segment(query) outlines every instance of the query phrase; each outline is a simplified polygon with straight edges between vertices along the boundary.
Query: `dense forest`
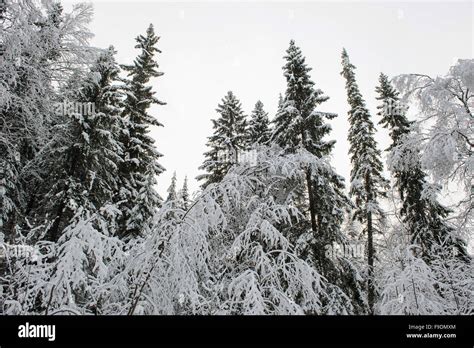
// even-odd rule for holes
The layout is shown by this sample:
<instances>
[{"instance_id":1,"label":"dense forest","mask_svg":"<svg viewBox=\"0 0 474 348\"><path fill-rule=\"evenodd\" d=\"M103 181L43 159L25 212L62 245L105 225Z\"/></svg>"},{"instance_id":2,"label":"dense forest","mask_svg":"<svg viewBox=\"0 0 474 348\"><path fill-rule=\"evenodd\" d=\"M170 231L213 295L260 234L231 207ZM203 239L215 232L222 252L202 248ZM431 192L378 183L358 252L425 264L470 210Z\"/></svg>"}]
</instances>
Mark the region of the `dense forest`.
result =
<instances>
[{"instance_id":1,"label":"dense forest","mask_svg":"<svg viewBox=\"0 0 474 348\"><path fill-rule=\"evenodd\" d=\"M413 73L390 77L382 73L372 85L377 94L377 110L370 111L358 86L356 70L347 51L341 48L341 74L333 78L345 81L349 115L339 115L323 110L328 97L313 80L302 49L292 40L281 58L286 88L280 95L277 114L270 116L256 94L254 108L247 114L235 93L224 91L222 100L216 95L217 110L209 110L214 131L207 139L197 192L190 192L187 177L181 187L174 176L165 197L160 196L155 187L165 169L160 163L161 154L149 132L154 127L162 126L159 114L151 114L150 106L165 105L152 88L161 82L159 38L152 24L136 37L136 59L118 64L114 47L102 48L90 47L92 6L85 4L75 5L69 13L56 1L8 0L0 5L0 314L136 315L141 314L444 314L474 314L474 265L468 248L473 229L474 172L474 59L460 59L441 76L432 77ZM352 168L349 179L338 174L331 162L336 137L347 136L350 146L348 157ZM350 125L348 134L333 134L329 120L346 116ZM390 147L381 149L374 134L383 127L390 133ZM456 203L443 204L441 198L448 186L458 191Z\"/></svg>"}]
</instances>

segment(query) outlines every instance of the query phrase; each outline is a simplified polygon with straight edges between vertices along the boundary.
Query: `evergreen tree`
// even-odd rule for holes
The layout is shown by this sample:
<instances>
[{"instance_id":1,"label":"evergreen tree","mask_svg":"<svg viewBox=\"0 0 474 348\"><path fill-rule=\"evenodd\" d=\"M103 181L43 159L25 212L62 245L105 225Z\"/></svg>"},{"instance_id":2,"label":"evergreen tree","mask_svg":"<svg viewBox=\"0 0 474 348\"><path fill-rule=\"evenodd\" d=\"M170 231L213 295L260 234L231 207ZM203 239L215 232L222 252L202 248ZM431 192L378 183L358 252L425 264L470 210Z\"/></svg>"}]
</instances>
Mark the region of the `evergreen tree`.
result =
<instances>
[{"instance_id":1,"label":"evergreen tree","mask_svg":"<svg viewBox=\"0 0 474 348\"><path fill-rule=\"evenodd\" d=\"M392 140L391 144L386 151L388 151L395 147L400 141L402 136L407 134L410 132L411 122L409 122L405 114L406 111L404 106L400 100L399 93L390 83L387 76L385 74L381 73L379 77L379 81L380 85L376 87L375 91L379 94L376 99L382 101L381 105L377 106L378 111L377 115L381 117L379 123L385 128L389 130L389 134Z\"/></svg>"},{"instance_id":2,"label":"evergreen tree","mask_svg":"<svg viewBox=\"0 0 474 348\"><path fill-rule=\"evenodd\" d=\"M454 235L454 230L445 221L450 211L439 203L436 198L436 191L432 194L425 194L432 187L427 183L426 176L421 167L421 156L418 146L410 141L412 123L406 118L406 109L401 103L399 93L391 84L386 75L380 74L379 81L380 85L376 87L377 99L381 101L378 114L381 118L379 122L383 127L389 129L392 142L387 151L391 152L392 162L391 168L395 180L394 184L398 190L402 204L400 212L404 223L410 235L411 243L421 246L425 261L429 261L437 246L450 247L453 252L464 258L467 257L465 243Z\"/></svg>"},{"instance_id":3,"label":"evergreen tree","mask_svg":"<svg viewBox=\"0 0 474 348\"><path fill-rule=\"evenodd\" d=\"M367 235L368 278L367 282L369 311L373 314L375 297L374 274L374 233L376 229L374 218L383 216L383 212L378 203L378 198L386 195L385 190L388 182L382 177L383 165L380 159L381 155L374 138L375 128L356 81L354 72L355 66L351 64L345 48L342 53L342 70L341 74L346 80L347 99L350 107L348 114L350 126L348 138L352 165L350 195L354 197L356 209L354 210L353 217L365 225L364 231Z\"/></svg>"},{"instance_id":4,"label":"evergreen tree","mask_svg":"<svg viewBox=\"0 0 474 348\"><path fill-rule=\"evenodd\" d=\"M215 120L211 120L213 124L214 134L208 138L207 146L211 149L203 155L205 155L205 161L199 169L204 170L208 173L197 177L197 179L204 181L202 188L206 188L209 184L219 182L226 174L232 165L239 162L239 153L246 149L246 133L247 127L246 118L242 110L241 103L230 90L218 106L216 110L220 117Z\"/></svg>"},{"instance_id":5,"label":"evergreen tree","mask_svg":"<svg viewBox=\"0 0 474 348\"><path fill-rule=\"evenodd\" d=\"M84 118L90 118L89 135L86 139L88 146L83 152L88 158L87 164L93 168L101 168L100 172L91 171L90 175L94 178L90 188L94 193L95 206L101 206L106 203L110 203L119 188L119 184L116 174L121 161L121 155L123 151L122 145L119 140L120 134L125 129L121 118L121 102L123 98L123 93L118 85L120 69L115 60L116 51L112 45L106 50L101 53L94 65L92 66L77 100L83 104L93 106L92 111L89 107Z\"/></svg>"},{"instance_id":6,"label":"evergreen tree","mask_svg":"<svg viewBox=\"0 0 474 348\"><path fill-rule=\"evenodd\" d=\"M190 199L188 187L188 182L187 175L184 180L183 186L181 190L179 192L179 199L181 206L182 209L186 211L187 211L190 206Z\"/></svg>"},{"instance_id":7,"label":"evergreen tree","mask_svg":"<svg viewBox=\"0 0 474 348\"><path fill-rule=\"evenodd\" d=\"M304 55L292 40L285 56L287 62L283 68L287 83L287 87L284 97L280 98L278 111L274 121L274 131L272 135L272 140L285 149L287 153L294 153L302 148L312 155L312 160L307 163L304 183L295 183L294 197L301 210L307 212L309 206L311 233L307 233L304 222L299 222L300 228L291 228L291 234L296 234L297 244L301 250L311 261L324 276L334 283L357 283L355 271L344 258L332 259L326 255L325 251L328 246L335 244L343 245L347 243L347 239L341 231L341 225L343 221L345 212L350 206L350 202L344 193L344 181L327 162L336 141L324 140L332 129L325 120L335 118L336 114L321 112L315 109L329 98L320 90L315 88L309 74L311 68L306 65ZM348 275L347 279L342 280L344 274Z\"/></svg>"},{"instance_id":8,"label":"evergreen tree","mask_svg":"<svg viewBox=\"0 0 474 348\"><path fill-rule=\"evenodd\" d=\"M171 183L167 191L168 192L168 196L167 197L166 202L176 201L177 200L176 183L177 179L176 176L176 172L174 172L171 181Z\"/></svg>"},{"instance_id":9,"label":"evergreen tree","mask_svg":"<svg viewBox=\"0 0 474 348\"><path fill-rule=\"evenodd\" d=\"M314 88L314 83L310 78L309 73L312 69L306 65L305 60L300 49L292 39L285 58L287 62L283 68L287 83L287 88L274 122L275 128L271 139L291 153L301 146L320 159L331 152L335 141L324 141L323 137L330 132L331 127L324 122L324 118L330 119L336 116L335 114L318 112L315 108L329 99L320 89ZM309 199L310 216L313 233L317 234L319 229L317 216L318 212L316 198L314 190L314 181L313 174L309 168L306 175L306 182ZM341 184L343 178L332 178L337 181L336 185Z\"/></svg>"},{"instance_id":10,"label":"evergreen tree","mask_svg":"<svg viewBox=\"0 0 474 348\"><path fill-rule=\"evenodd\" d=\"M267 144L271 136L271 133L269 125L268 113L264 111L263 106L264 106L261 101L257 101L255 107L250 116L248 128L248 138L249 148L253 143L262 144Z\"/></svg>"},{"instance_id":11,"label":"evergreen tree","mask_svg":"<svg viewBox=\"0 0 474 348\"><path fill-rule=\"evenodd\" d=\"M149 83L151 78L164 75L158 71L158 64L155 59L155 54L162 52L155 47L160 38L155 35L153 25L149 25L145 36L140 35L136 38L137 44L135 48L142 50L131 66L124 66L129 78L126 82L127 97L124 102L123 116L127 125L127 132L123 133L122 140L125 149L122 164L120 168L120 175L122 182L122 188L119 198L121 203L120 208L122 212L121 227L121 233L122 237L134 236L144 233L148 230L151 217L160 205L162 200L155 189L156 177L165 170L157 161L162 155L157 150L154 144L155 140L148 135L151 126L163 126L147 111L153 104L164 105L165 103L157 99Z\"/></svg>"},{"instance_id":12,"label":"evergreen tree","mask_svg":"<svg viewBox=\"0 0 474 348\"><path fill-rule=\"evenodd\" d=\"M323 139L332 129L323 119L333 119L336 114L319 112L315 108L328 99L320 89L316 89L309 75L311 68L306 65L305 60L300 49L291 41L285 57L287 63L283 68L287 83L287 87L284 98L280 100L279 110L274 121L275 128L271 139L289 152L295 152L298 148L302 147L307 151L319 158L329 155L333 148L335 141L327 141ZM306 177L306 187L308 195L312 229L315 236L324 228L323 223L325 216L332 220L332 209L328 212L327 208L332 205L322 201L325 199L334 200L342 199L343 195L339 190L344 187L343 179L334 172L322 173L313 173L308 167ZM326 190L333 190L334 197L324 195L318 196L318 190ZM336 209L340 209L344 204L336 204Z\"/></svg>"},{"instance_id":13,"label":"evergreen tree","mask_svg":"<svg viewBox=\"0 0 474 348\"><path fill-rule=\"evenodd\" d=\"M118 86L113 83L117 81L120 69L114 59L115 50L111 47L100 55L83 82L79 91L74 91L69 95L76 105L87 105L91 107L74 110L65 107L61 110L66 118L67 122L56 127L57 134L43 151L44 163L51 165L48 178L43 183L48 189L40 205L43 216L51 220L52 224L48 231L49 240L57 241L62 231L69 223L79 210L94 213L106 203L110 203L117 192L119 185L116 173L121 161L122 148L118 138L121 127L120 108L121 93Z\"/></svg>"}]
</instances>

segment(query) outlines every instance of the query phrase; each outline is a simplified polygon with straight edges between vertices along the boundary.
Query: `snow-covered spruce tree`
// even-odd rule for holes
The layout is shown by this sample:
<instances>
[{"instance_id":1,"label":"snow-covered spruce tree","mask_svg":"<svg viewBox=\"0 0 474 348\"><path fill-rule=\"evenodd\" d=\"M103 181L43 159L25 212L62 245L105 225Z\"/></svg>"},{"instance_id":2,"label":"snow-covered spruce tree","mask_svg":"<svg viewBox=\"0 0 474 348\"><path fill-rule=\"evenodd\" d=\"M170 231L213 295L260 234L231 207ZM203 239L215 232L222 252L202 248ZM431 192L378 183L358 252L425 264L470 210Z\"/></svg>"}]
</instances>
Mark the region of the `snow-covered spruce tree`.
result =
<instances>
[{"instance_id":1,"label":"snow-covered spruce tree","mask_svg":"<svg viewBox=\"0 0 474 348\"><path fill-rule=\"evenodd\" d=\"M350 63L347 52L343 48L342 57L342 70L341 74L346 80L347 99L350 107L348 114L350 126L348 138L352 165L350 194L353 198L356 207L353 213L353 218L364 224L364 231L367 235L367 249L368 265L367 284L369 312L373 315L376 292L374 281L374 234L377 230L374 218L383 217L383 212L378 202L378 198L386 196L387 181L383 176L383 165L380 158L381 154L377 148L377 144L374 138L375 128L356 81L354 72L355 66Z\"/></svg>"},{"instance_id":2,"label":"snow-covered spruce tree","mask_svg":"<svg viewBox=\"0 0 474 348\"><path fill-rule=\"evenodd\" d=\"M173 202L177 201L176 183L177 179L176 176L176 172L174 172L172 177L171 179L171 183L168 189L167 188L168 195L166 201L166 202L175 201Z\"/></svg>"},{"instance_id":3,"label":"snow-covered spruce tree","mask_svg":"<svg viewBox=\"0 0 474 348\"><path fill-rule=\"evenodd\" d=\"M197 176L197 179L203 181L202 187L204 188L213 183L219 182L224 176L232 165L239 162L239 154L246 149L246 134L247 126L246 117L242 111L241 102L230 90L218 106L216 110L219 115L217 119L212 120L214 132L212 136L208 137L208 141L206 145L211 149L204 154L205 160L199 169L206 171L208 173Z\"/></svg>"},{"instance_id":4,"label":"snow-covered spruce tree","mask_svg":"<svg viewBox=\"0 0 474 348\"><path fill-rule=\"evenodd\" d=\"M48 177L43 182L45 194L36 213L36 218L42 217L47 227L47 240L57 241L63 230L80 209L88 211L92 214L105 204L112 201L119 188L119 183L116 173L121 161L122 146L118 139L122 128L120 102L122 95L116 83L120 69L114 59L115 50L111 47L101 54L91 68L79 90L64 96L71 99L72 105L80 105L81 109L64 107L59 110L63 113L64 123L55 126L55 136L42 150L38 157L39 162L47 166Z\"/></svg>"},{"instance_id":5,"label":"snow-covered spruce tree","mask_svg":"<svg viewBox=\"0 0 474 348\"><path fill-rule=\"evenodd\" d=\"M170 185L167 190L168 194L166 199L165 202L166 203L172 208L176 208L180 207L179 196L178 198L177 187L177 183L176 172L174 172L171 181ZM172 214L172 212L169 213Z\"/></svg>"},{"instance_id":6,"label":"snow-covered spruce tree","mask_svg":"<svg viewBox=\"0 0 474 348\"><path fill-rule=\"evenodd\" d=\"M65 123L55 127L56 135L39 154L39 163L49 163L49 175L44 183L49 189L36 212L36 218L46 220L43 226L34 227L29 234L30 239L37 241L36 246L44 253L34 265L21 264L14 276L19 280L17 294L10 300L9 311L16 313L40 313L44 314L61 313L101 313L102 299L96 296L104 293L100 286L119 268L114 263L120 263L123 246L116 236L116 220L120 212L111 203L118 187L116 174L122 149L118 140L121 121L119 104L122 96L115 82L118 77L119 68L114 59L114 50L111 46L100 55L81 84L80 89L68 95L77 105L92 104L93 108L72 111L66 108Z\"/></svg>"},{"instance_id":7,"label":"snow-covered spruce tree","mask_svg":"<svg viewBox=\"0 0 474 348\"><path fill-rule=\"evenodd\" d=\"M86 132L90 135L87 139L88 145L84 154L87 158L87 165L91 168L89 174L91 181L89 188L93 193L93 201L96 207L101 207L105 204L111 203L119 188L120 182L117 176L118 170L122 161L123 145L119 139L124 130L124 124L120 115L122 111L121 104L123 93L119 84L119 78L120 68L115 60L116 51L112 45L100 54L85 80L77 100L84 104L88 103L94 106L92 115L85 115L84 119L91 118L90 127ZM95 172L94 167L101 170Z\"/></svg>"},{"instance_id":8,"label":"snow-covered spruce tree","mask_svg":"<svg viewBox=\"0 0 474 348\"><path fill-rule=\"evenodd\" d=\"M187 211L191 203L191 200L188 187L188 181L187 176L185 176L182 189L178 192L178 200L182 209L185 211Z\"/></svg>"},{"instance_id":9,"label":"snow-covered spruce tree","mask_svg":"<svg viewBox=\"0 0 474 348\"><path fill-rule=\"evenodd\" d=\"M255 107L250 116L248 124L247 134L249 147L256 143L259 144L266 144L270 139L271 135L270 124L267 111L266 113L263 108L264 106L261 101L257 101Z\"/></svg>"},{"instance_id":10,"label":"snow-covered spruce tree","mask_svg":"<svg viewBox=\"0 0 474 348\"><path fill-rule=\"evenodd\" d=\"M121 136L124 147L123 161L120 167L119 175L122 183L119 199L122 213L120 233L122 237L136 236L148 231L152 216L160 205L162 200L154 188L157 176L165 170L157 161L162 156L156 149L154 140L148 135L151 126L163 126L147 111L153 104L164 105L165 103L157 99L149 83L151 78L162 76L164 74L158 71L158 64L155 58L156 53L162 53L156 46L159 39L155 34L153 25L149 25L145 35L140 35L136 38L137 44L135 48L140 49L140 54L134 61L133 65L122 67L129 73L126 82L126 88L127 97L124 102L124 110L122 115L126 123L127 131Z\"/></svg>"},{"instance_id":11,"label":"snow-covered spruce tree","mask_svg":"<svg viewBox=\"0 0 474 348\"><path fill-rule=\"evenodd\" d=\"M399 94L391 84L386 75L380 73L379 86L375 89L378 94L377 99L381 101L378 114L381 118L379 122L385 128L389 129L392 142L387 151L390 151L389 160L389 168L392 172L395 180L394 184L398 191L402 203L400 214L411 237L411 244L420 245L424 259L428 262L439 245L449 248L451 252L463 258L467 257L465 244L461 239L454 235L454 229L444 221L450 212L436 200L437 189L433 185L429 185L425 174L421 167L420 139L413 134L412 123L406 118L406 109L402 104Z\"/></svg>"},{"instance_id":12,"label":"snow-covered spruce tree","mask_svg":"<svg viewBox=\"0 0 474 348\"><path fill-rule=\"evenodd\" d=\"M301 147L305 149L319 158L329 154L335 141L324 141L323 137L329 133L332 128L324 122L324 118L330 119L336 116L335 114L318 112L315 108L328 99L320 89L316 89L308 73L312 70L306 64L300 48L295 45L294 41L291 41L285 58L287 62L283 68L287 83L287 87L282 104L274 120L274 131L271 140L291 152ZM319 229L317 221L322 219L316 215L319 213L324 213L324 209L318 209L315 195L313 174L308 170L306 181L306 188L308 192L311 227L316 235ZM342 178L335 177L338 185L343 185Z\"/></svg>"},{"instance_id":13,"label":"snow-covered spruce tree","mask_svg":"<svg viewBox=\"0 0 474 348\"><path fill-rule=\"evenodd\" d=\"M335 141L328 141L324 139L330 132L332 128L324 120L335 118L336 114L320 112L315 109L328 98L321 90L315 88L309 74L311 70L307 65L300 49L291 41L285 57L287 62L283 68L287 83L287 87L284 98L280 100L277 114L274 121L274 131L272 135L272 141L284 148L287 153L294 153L302 148L312 155L311 160L304 164L305 177L290 184L294 186L293 194L296 203L306 216L309 209L309 219L301 219L298 226L293 226L287 231L289 240L297 244L299 252L303 255L331 282L341 284L352 284L344 289L350 291L351 285L354 290L354 299L357 303L357 308L363 307L363 296L355 289L359 289L357 272L345 257L328 257L326 250L335 243L340 245L347 244L347 239L341 231L345 211L350 207L350 202L344 193L344 179L336 173L332 167L325 162L333 149Z\"/></svg>"}]
</instances>

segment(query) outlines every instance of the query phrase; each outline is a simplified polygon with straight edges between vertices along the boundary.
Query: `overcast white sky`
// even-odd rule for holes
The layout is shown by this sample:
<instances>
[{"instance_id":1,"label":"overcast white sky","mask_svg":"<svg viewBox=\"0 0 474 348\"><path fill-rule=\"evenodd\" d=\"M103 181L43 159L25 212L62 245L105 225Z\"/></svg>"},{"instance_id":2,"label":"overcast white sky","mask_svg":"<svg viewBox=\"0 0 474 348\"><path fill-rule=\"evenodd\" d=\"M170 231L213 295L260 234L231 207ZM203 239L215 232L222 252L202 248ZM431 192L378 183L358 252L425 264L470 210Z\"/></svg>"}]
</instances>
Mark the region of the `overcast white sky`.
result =
<instances>
[{"instance_id":1,"label":"overcast white sky","mask_svg":"<svg viewBox=\"0 0 474 348\"><path fill-rule=\"evenodd\" d=\"M162 51L158 58L161 70L165 75L153 81L157 96L168 105L153 108L153 113L165 127L152 130L158 149L164 155L161 162L168 170L159 177L159 192L164 198L173 171L177 172L180 186L186 174L193 190L199 187L194 179L203 160L206 139L212 132L210 119L217 116L215 109L228 90L232 90L242 102L245 111L248 115L259 98L272 118L275 113L279 94L285 90L285 80L282 74L283 58L291 38L301 47L309 66L313 68L312 79L331 99L322 105L320 110L338 113L339 117L332 122L332 138L337 140L333 162L339 173L348 179L350 167L346 137L348 128L346 96L341 72L340 57L342 47L346 48L355 67L359 86L375 119L376 102L374 89L381 71L391 76L403 73L415 72L433 75L444 74L457 58L473 58L473 22L474 12L472 2L332 2L264 2L244 1L170 2L149 0L145 2L131 1L94 1L95 14L91 29L95 35L92 45L105 48L112 43L118 51L117 59L121 63L130 63L138 53L134 48L134 38L145 31L149 23L153 23L156 31L161 38L158 46ZM387 134L383 130L378 133L381 148L386 148Z\"/></svg>"}]
</instances>

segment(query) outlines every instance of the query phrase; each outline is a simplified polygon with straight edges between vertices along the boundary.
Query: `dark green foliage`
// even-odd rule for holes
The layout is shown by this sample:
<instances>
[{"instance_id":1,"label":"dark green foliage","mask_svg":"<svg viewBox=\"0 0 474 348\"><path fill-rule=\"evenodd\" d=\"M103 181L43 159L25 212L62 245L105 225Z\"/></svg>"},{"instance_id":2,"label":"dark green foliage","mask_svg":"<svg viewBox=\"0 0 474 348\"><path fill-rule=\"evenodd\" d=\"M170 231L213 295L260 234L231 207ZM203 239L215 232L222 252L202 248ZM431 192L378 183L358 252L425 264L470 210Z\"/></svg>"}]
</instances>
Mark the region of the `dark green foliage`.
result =
<instances>
[{"instance_id":1,"label":"dark green foliage","mask_svg":"<svg viewBox=\"0 0 474 348\"><path fill-rule=\"evenodd\" d=\"M171 183L167 191L168 192L168 196L167 197L166 202L174 202L177 200L176 183L177 179L176 176L176 172L174 172L171 181Z\"/></svg>"},{"instance_id":2,"label":"dark green foliage","mask_svg":"<svg viewBox=\"0 0 474 348\"><path fill-rule=\"evenodd\" d=\"M186 211L187 211L190 206L191 201L189 200L191 199L189 194L188 183L187 175L184 180L183 186L178 195L181 206L182 209Z\"/></svg>"},{"instance_id":3,"label":"dark green foliage","mask_svg":"<svg viewBox=\"0 0 474 348\"><path fill-rule=\"evenodd\" d=\"M89 211L95 211L108 202L110 203L118 189L117 169L121 161L120 155L122 151L121 145L118 140L120 130L122 125L120 117L120 101L122 96L114 82L118 80L119 68L114 59L115 50L111 47L101 54L81 84L80 89L67 95L68 101L56 106L56 114L62 114L65 123L55 126L55 135L50 143L44 148L40 159L40 163L48 163L50 167L43 169L50 174L43 184L47 189L43 199L40 203L39 210L46 220L52 222L48 232L48 239L55 241L60 237L62 231L79 209L85 209Z\"/></svg>"},{"instance_id":4,"label":"dark green foliage","mask_svg":"<svg viewBox=\"0 0 474 348\"><path fill-rule=\"evenodd\" d=\"M386 196L386 190L388 183L383 176L383 165L380 158L381 154L377 148L377 144L374 138L375 128L358 87L355 77L355 67L350 62L345 48L342 53L342 63L343 69L341 74L346 80L347 99L350 107L348 114L350 126L348 137L352 165L350 195L354 198L355 208L352 217L365 225L364 231L367 236L368 280L368 302L369 310L373 315L375 299L374 272L373 272L375 252L373 236L377 230L373 218L384 217L377 198Z\"/></svg>"},{"instance_id":5,"label":"dark green foliage","mask_svg":"<svg viewBox=\"0 0 474 348\"><path fill-rule=\"evenodd\" d=\"M151 78L162 76L164 74L158 71L158 64L155 58L156 53L162 52L155 47L160 37L156 37L152 24L147 29L145 36L141 35L136 38L137 44L135 48L139 49L140 53L131 66L124 66L129 78L126 82L126 89L127 97L124 102L123 118L126 123L127 131L123 133L121 141L124 145L123 163L120 167L120 175L122 182L122 186L119 197L120 208L122 212L121 225L121 236L134 236L146 232L152 216L161 203L162 199L155 190L156 177L165 170L158 162L161 155L156 149L154 139L148 135L151 126L163 126L147 111L153 104L162 105L166 104L156 98L150 82Z\"/></svg>"},{"instance_id":6,"label":"dark green foliage","mask_svg":"<svg viewBox=\"0 0 474 348\"><path fill-rule=\"evenodd\" d=\"M205 161L199 169L204 170L208 173L197 177L198 180L203 180L202 188L206 188L209 184L221 181L232 165L239 162L239 154L246 149L246 143L247 125L246 118L242 110L241 103L230 90L227 95L223 98L221 103L216 110L220 116L216 119L212 120L214 132L212 136L208 137L207 146L211 149L203 155L205 155Z\"/></svg>"},{"instance_id":7,"label":"dark green foliage","mask_svg":"<svg viewBox=\"0 0 474 348\"><path fill-rule=\"evenodd\" d=\"M270 126L270 122L268 118L268 113L264 111L263 106L264 106L261 101L257 101L255 107L250 116L250 120L248 126L248 143L250 148L254 144L267 144L270 139L271 135Z\"/></svg>"},{"instance_id":8,"label":"dark green foliage","mask_svg":"<svg viewBox=\"0 0 474 348\"><path fill-rule=\"evenodd\" d=\"M288 183L292 187L295 204L305 213L309 211L309 218L299 222L288 228L286 232L290 240L295 240L302 255L306 257L331 283L346 291L346 287L349 283L354 284L358 283L356 271L344 258L337 259L327 255L326 250L334 244L343 245L347 243L347 239L342 232L341 227L345 213L350 207L350 202L344 192L344 179L335 172L328 162L328 158L333 150L335 141L324 139L331 131L331 126L325 122L337 116L336 114L317 111L318 106L329 99L321 90L316 88L309 74L312 69L308 67L300 49L292 40L285 57L284 75L287 81L287 87L284 97L280 98L278 112L273 122L274 128L271 140L284 148L287 153L293 153L302 148L312 155L314 160L305 169L305 177L301 182ZM356 299L361 294L350 294L355 301L354 306L358 308L363 306L363 301Z\"/></svg>"}]
</instances>

